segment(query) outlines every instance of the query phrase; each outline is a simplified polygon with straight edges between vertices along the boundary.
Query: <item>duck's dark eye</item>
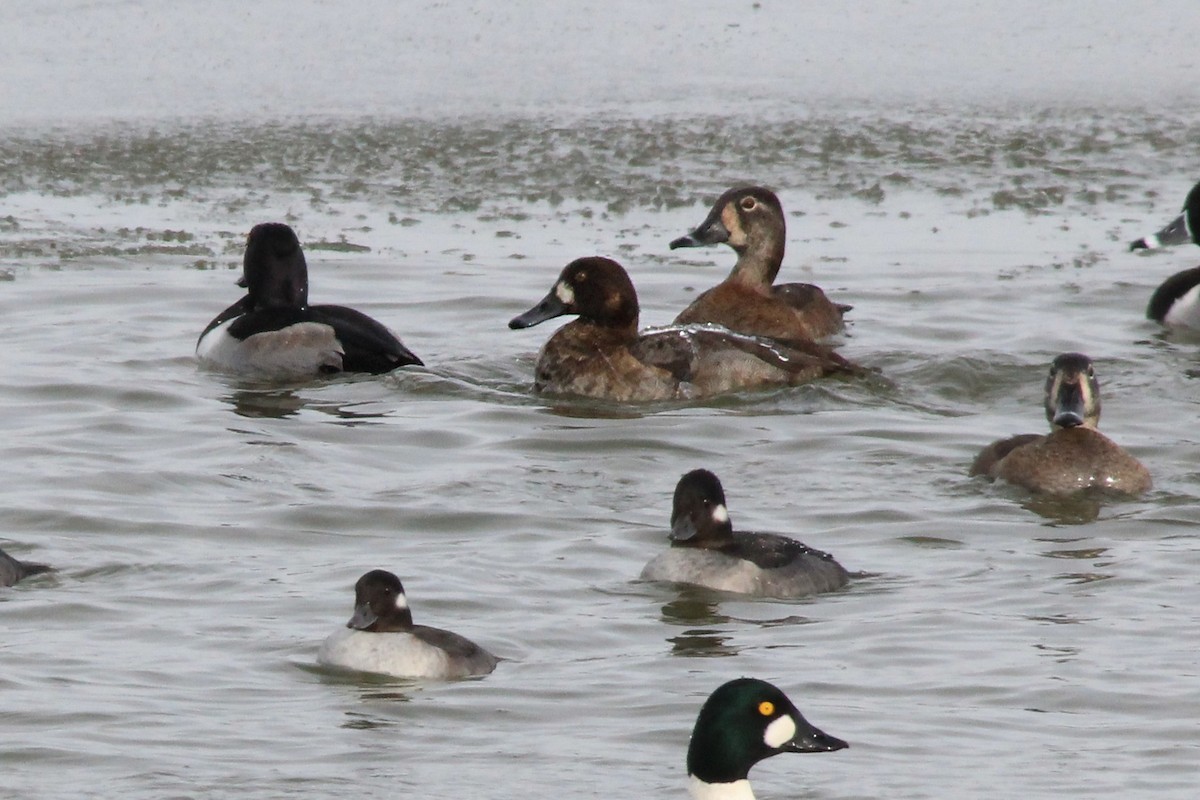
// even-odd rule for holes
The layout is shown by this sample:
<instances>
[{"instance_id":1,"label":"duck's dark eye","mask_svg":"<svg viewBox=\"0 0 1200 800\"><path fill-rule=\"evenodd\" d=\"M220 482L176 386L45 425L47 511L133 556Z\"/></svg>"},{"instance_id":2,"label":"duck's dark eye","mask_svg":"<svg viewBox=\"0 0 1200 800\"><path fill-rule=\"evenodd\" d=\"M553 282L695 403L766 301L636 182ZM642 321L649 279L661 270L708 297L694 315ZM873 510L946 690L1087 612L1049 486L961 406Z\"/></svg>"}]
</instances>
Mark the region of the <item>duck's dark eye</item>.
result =
<instances>
[{"instance_id":1,"label":"duck's dark eye","mask_svg":"<svg viewBox=\"0 0 1200 800\"><path fill-rule=\"evenodd\" d=\"M753 211L757 206L757 200L753 197L747 197L741 198L740 204L741 208L746 211Z\"/></svg>"}]
</instances>

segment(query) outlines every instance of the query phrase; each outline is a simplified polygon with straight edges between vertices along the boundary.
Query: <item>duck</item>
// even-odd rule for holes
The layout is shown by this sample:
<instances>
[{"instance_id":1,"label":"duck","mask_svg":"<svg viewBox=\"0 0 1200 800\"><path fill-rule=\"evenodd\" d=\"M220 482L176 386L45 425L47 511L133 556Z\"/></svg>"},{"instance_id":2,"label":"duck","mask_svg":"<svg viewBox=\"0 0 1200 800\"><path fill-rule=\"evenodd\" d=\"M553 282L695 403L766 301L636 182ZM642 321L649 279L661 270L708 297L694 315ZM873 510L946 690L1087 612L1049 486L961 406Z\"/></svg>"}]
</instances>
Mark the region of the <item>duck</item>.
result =
<instances>
[{"instance_id":1,"label":"duck","mask_svg":"<svg viewBox=\"0 0 1200 800\"><path fill-rule=\"evenodd\" d=\"M197 340L196 355L202 364L220 370L266 380L301 380L344 372L382 374L406 365L424 365L385 325L356 310L339 305L308 305L307 264L298 238L291 226L281 223L264 223L254 226L248 235L239 285L247 289L247 294L212 320Z\"/></svg>"},{"instance_id":2,"label":"duck","mask_svg":"<svg viewBox=\"0 0 1200 800\"><path fill-rule=\"evenodd\" d=\"M1147 468L1122 448L1097 430L1101 407L1098 381L1092 360L1082 353L1063 353L1053 360L1045 385L1044 402L1046 416L1053 430L1048 434L1023 434L996 441L984 448L970 466L969 475L1003 480L1036 493L1056 495L1066 495L1088 489L1100 489L1127 495L1139 495L1151 489L1152 479Z\"/></svg>"},{"instance_id":3,"label":"duck","mask_svg":"<svg viewBox=\"0 0 1200 800\"><path fill-rule=\"evenodd\" d=\"M1173 274L1158 287L1152 295L1146 311L1146 317L1169 327L1200 329L1200 266ZM1130 244L1130 251L1151 250L1188 243L1200 244L1200 183L1196 183L1187 196L1181 214L1165 227L1156 233L1139 239Z\"/></svg>"},{"instance_id":4,"label":"duck","mask_svg":"<svg viewBox=\"0 0 1200 800\"><path fill-rule=\"evenodd\" d=\"M689 743L686 760L690 795L695 800L753 800L754 796L748 777L749 770L761 760L783 753L813 753L832 752L848 748L848 743L821 730L809 723L783 691L769 682L757 678L743 677L726 682L713 692L701 707Z\"/></svg>"},{"instance_id":5,"label":"duck","mask_svg":"<svg viewBox=\"0 0 1200 800\"><path fill-rule=\"evenodd\" d=\"M379 568L363 574L355 584L355 612L345 626L329 635L320 646L317 658L319 664L333 668L413 679L454 679L488 675L495 669L500 659L461 635L442 629L415 624L402 583L394 573Z\"/></svg>"},{"instance_id":6,"label":"duck","mask_svg":"<svg viewBox=\"0 0 1200 800\"><path fill-rule=\"evenodd\" d=\"M638 332L639 307L637 293L624 267L605 257L584 257L567 264L542 302L508 322L511 329L524 329L562 315L578 316L555 332L541 349L535 371L534 392L619 401L653 401L703 398L731 391L801 384L826 375L859 374L862 370L826 347L809 342L775 340L739 334L717 325L676 326Z\"/></svg>"},{"instance_id":7,"label":"duck","mask_svg":"<svg viewBox=\"0 0 1200 800\"><path fill-rule=\"evenodd\" d=\"M739 257L726 280L700 294L675 320L676 324L717 323L740 333L786 339L821 339L844 329L844 315L852 307L832 302L818 286L805 283L773 284L783 262L786 238L786 223L781 203L775 193L761 186L746 186L729 189L718 198L704 221L690 233L669 242L670 250L724 243L730 246Z\"/></svg>"},{"instance_id":8,"label":"duck","mask_svg":"<svg viewBox=\"0 0 1200 800\"><path fill-rule=\"evenodd\" d=\"M708 469L695 469L683 475L676 486L671 517L670 549L651 560L642 571L640 579L693 585L715 590L763 597L798 598L835 590L847 585L849 574L830 554L811 548L794 539L776 534L733 531L721 480Z\"/></svg>"},{"instance_id":9,"label":"duck","mask_svg":"<svg viewBox=\"0 0 1200 800\"><path fill-rule=\"evenodd\" d=\"M11 587L21 580L30 576L51 571L52 567L42 564L24 562L12 557L0 549L0 587Z\"/></svg>"}]
</instances>

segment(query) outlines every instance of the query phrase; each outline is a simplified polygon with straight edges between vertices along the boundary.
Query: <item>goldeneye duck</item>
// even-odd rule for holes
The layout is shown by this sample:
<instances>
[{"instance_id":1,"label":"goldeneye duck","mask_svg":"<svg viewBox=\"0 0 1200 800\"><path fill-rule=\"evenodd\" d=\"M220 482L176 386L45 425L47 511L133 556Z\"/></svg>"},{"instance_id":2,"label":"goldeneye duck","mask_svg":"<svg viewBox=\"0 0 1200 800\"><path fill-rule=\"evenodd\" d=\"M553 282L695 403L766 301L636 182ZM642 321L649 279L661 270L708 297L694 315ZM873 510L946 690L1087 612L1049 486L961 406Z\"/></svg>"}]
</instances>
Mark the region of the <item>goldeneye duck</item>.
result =
<instances>
[{"instance_id":1,"label":"goldeneye duck","mask_svg":"<svg viewBox=\"0 0 1200 800\"><path fill-rule=\"evenodd\" d=\"M1200 329L1200 266L1176 273L1163 282L1152 295L1147 310L1147 317L1165 325ZM1181 214L1163 229L1156 233L1130 243L1130 250L1150 250L1188 243L1200 243L1200 182L1188 194Z\"/></svg>"},{"instance_id":2,"label":"goldeneye duck","mask_svg":"<svg viewBox=\"0 0 1200 800\"><path fill-rule=\"evenodd\" d=\"M579 315L552 335L539 353L534 388L538 392L623 401L644 401L694 399L736 390L801 384L826 375L862 371L828 348L805 341L779 341L735 333L719 326L683 326L637 332L639 309L637 294L624 267L606 257L579 258L566 266L546 297L539 304L510 321L509 328L523 329L565 314Z\"/></svg>"},{"instance_id":3,"label":"goldeneye duck","mask_svg":"<svg viewBox=\"0 0 1200 800\"><path fill-rule=\"evenodd\" d=\"M706 219L692 232L671 242L669 248L696 247L723 243L730 246L738 256L735 267L723 282L704 292L676 317L675 324L716 323L741 333L779 338L818 339L843 330L843 314L852 307L832 302L819 287L808 283L773 284L783 262L786 239L786 223L781 203L774 193L763 187L749 186L730 189L718 198Z\"/></svg>"},{"instance_id":4,"label":"goldeneye duck","mask_svg":"<svg viewBox=\"0 0 1200 800\"><path fill-rule=\"evenodd\" d=\"M841 588L848 582L848 573L832 556L788 537L769 533L735 532L732 527L721 482L713 472L698 468L682 476L675 490L671 520L670 549L651 560L642 571L640 579L697 585L714 590L777 598L797 598Z\"/></svg>"},{"instance_id":5,"label":"goldeneye duck","mask_svg":"<svg viewBox=\"0 0 1200 800\"><path fill-rule=\"evenodd\" d=\"M970 467L969 476L983 475L991 479L1001 479L1034 492L1049 494L1069 494L1083 489L1097 488L1130 495L1140 494L1150 489L1152 482L1149 472L1139 461L1097 430L1101 407L1098 382L1092 360L1079 352L1058 355L1053 361L1045 384L1044 409L1052 430L1048 435L1023 434L996 441L984 448Z\"/></svg>"},{"instance_id":6,"label":"goldeneye duck","mask_svg":"<svg viewBox=\"0 0 1200 800\"><path fill-rule=\"evenodd\" d=\"M373 570L360 577L355 586L355 610L345 627L329 635L321 645L317 659L321 665L357 671L383 674L405 678L451 679L487 675L495 669L499 659L469 640L455 633L437 628L414 624L402 583L393 573L383 570Z\"/></svg>"},{"instance_id":7,"label":"goldeneye duck","mask_svg":"<svg viewBox=\"0 0 1200 800\"><path fill-rule=\"evenodd\" d=\"M247 294L212 320L198 339L195 353L203 364L227 371L270 380L295 380L342 372L385 373L402 366L423 364L387 327L359 311L338 305L308 305L308 283L306 262L298 237L289 225L263 222L249 231L239 286L247 288Z\"/></svg>"},{"instance_id":8,"label":"goldeneye duck","mask_svg":"<svg viewBox=\"0 0 1200 800\"><path fill-rule=\"evenodd\" d=\"M780 689L768 682L752 678L739 678L726 683L713 692L701 708L690 740L687 755L690 794L696 800L753 800L754 796L748 778L748 772L759 761L781 753L809 753L832 752L850 747L847 742L825 733L811 724Z\"/></svg>"},{"instance_id":9,"label":"goldeneye duck","mask_svg":"<svg viewBox=\"0 0 1200 800\"><path fill-rule=\"evenodd\" d=\"M46 565L19 561L0 549L0 587L8 587L27 577L49 571L52 568Z\"/></svg>"}]
</instances>

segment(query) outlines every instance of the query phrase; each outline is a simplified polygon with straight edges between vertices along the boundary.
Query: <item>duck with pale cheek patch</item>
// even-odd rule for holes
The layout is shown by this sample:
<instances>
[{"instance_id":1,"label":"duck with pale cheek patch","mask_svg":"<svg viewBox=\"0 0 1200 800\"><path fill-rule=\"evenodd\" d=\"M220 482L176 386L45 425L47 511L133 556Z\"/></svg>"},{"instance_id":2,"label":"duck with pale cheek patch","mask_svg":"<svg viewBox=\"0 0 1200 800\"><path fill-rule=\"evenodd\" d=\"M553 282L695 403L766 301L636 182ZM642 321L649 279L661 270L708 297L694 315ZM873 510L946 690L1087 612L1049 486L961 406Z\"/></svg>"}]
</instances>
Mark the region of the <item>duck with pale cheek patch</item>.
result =
<instances>
[{"instance_id":1,"label":"duck with pale cheek patch","mask_svg":"<svg viewBox=\"0 0 1200 800\"><path fill-rule=\"evenodd\" d=\"M825 733L808 722L785 694L772 684L754 678L740 678L726 683L713 692L701 708L690 741L687 756L690 794L694 800L753 800L754 796L748 778L748 771L761 760L783 753L816 753L837 751L850 746L844 741Z\"/></svg>"},{"instance_id":2,"label":"duck with pale cheek patch","mask_svg":"<svg viewBox=\"0 0 1200 800\"><path fill-rule=\"evenodd\" d=\"M718 198L708 216L694 231L671 242L670 249L726 244L736 252L737 260L731 272L723 282L701 294L675 320L675 324L716 323L740 333L786 339L819 339L844 329L843 314L852 307L833 303L818 286L805 283L773 284L783 261L786 238L786 225L781 203L774 193L764 187L750 186L731 189Z\"/></svg>"},{"instance_id":3,"label":"duck with pale cheek patch","mask_svg":"<svg viewBox=\"0 0 1200 800\"><path fill-rule=\"evenodd\" d=\"M984 475L991 479L1000 479L1038 493L1064 495L1087 489L1098 489L1135 496L1151 489L1152 481L1149 472L1139 461L1097 430L1100 413L1099 387L1092 361L1084 354L1068 353L1055 357L1045 384L1044 408L1052 429L1050 435L1023 434L996 441L984 448L976 458L969 471L970 476Z\"/></svg>"},{"instance_id":4,"label":"duck with pale cheek patch","mask_svg":"<svg viewBox=\"0 0 1200 800\"><path fill-rule=\"evenodd\" d=\"M446 630L414 624L402 584L394 574L383 570L373 570L360 577L355 587L355 611L344 628L331 634L319 648L318 663L330 667L409 678L451 679L487 675L494 670L498 662L496 657L466 638Z\"/></svg>"},{"instance_id":5,"label":"duck with pale cheek patch","mask_svg":"<svg viewBox=\"0 0 1200 800\"><path fill-rule=\"evenodd\" d=\"M1147 317L1168 326L1200 329L1200 266L1173 274L1158 287L1152 296L1147 309ZM1134 241L1130 246L1131 251L1150 250L1190 243L1200 244L1200 182L1188 194L1181 214L1159 232Z\"/></svg>"},{"instance_id":6,"label":"duck with pale cheek patch","mask_svg":"<svg viewBox=\"0 0 1200 800\"><path fill-rule=\"evenodd\" d=\"M848 573L832 556L788 537L769 533L734 532L731 524L722 485L715 474L699 468L682 476L676 487L671 518L670 549L654 558L642 571L640 579L694 585L720 591L776 598L796 598L839 589L848 583Z\"/></svg>"},{"instance_id":7,"label":"duck with pale cheek patch","mask_svg":"<svg viewBox=\"0 0 1200 800\"><path fill-rule=\"evenodd\" d=\"M307 265L298 238L289 226L279 223L266 223L255 226L248 236L240 285L247 289L247 294L212 320L200 336L196 349L197 358L207 366L253 378L268 380L301 380L344 372L385 373L402 366L423 364L391 331L377 321L353 309L336 305L308 305Z\"/></svg>"},{"instance_id":8,"label":"duck with pale cheek patch","mask_svg":"<svg viewBox=\"0 0 1200 800\"><path fill-rule=\"evenodd\" d=\"M581 258L567 265L543 301L509 322L509 328L524 329L565 314L579 317L556 331L542 348L537 361L534 388L536 392L621 401L693 400L738 390L797 385L832 374L859 374L863 371L827 348L805 341L781 341L739 334L718 326L684 326L638 332L639 298L623 266L608 258Z\"/></svg>"}]
</instances>

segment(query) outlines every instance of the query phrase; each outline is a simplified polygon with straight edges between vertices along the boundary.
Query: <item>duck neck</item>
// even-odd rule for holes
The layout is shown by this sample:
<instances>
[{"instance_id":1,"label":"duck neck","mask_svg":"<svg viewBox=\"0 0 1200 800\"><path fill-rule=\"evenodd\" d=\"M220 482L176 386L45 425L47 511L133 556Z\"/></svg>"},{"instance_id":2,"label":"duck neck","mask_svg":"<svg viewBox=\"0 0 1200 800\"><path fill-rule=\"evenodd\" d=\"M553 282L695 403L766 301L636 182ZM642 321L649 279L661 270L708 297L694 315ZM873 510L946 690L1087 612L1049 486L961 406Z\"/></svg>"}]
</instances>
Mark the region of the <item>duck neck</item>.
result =
<instances>
[{"instance_id":1,"label":"duck neck","mask_svg":"<svg viewBox=\"0 0 1200 800\"><path fill-rule=\"evenodd\" d=\"M730 280L742 283L753 288L766 289L772 285L780 269L784 254L784 242L782 238L770 236L749 240L744 247L737 249L738 259L729 277Z\"/></svg>"},{"instance_id":2,"label":"duck neck","mask_svg":"<svg viewBox=\"0 0 1200 800\"><path fill-rule=\"evenodd\" d=\"M693 800L755 800L749 780L745 778L730 782L716 783L708 783L693 775L689 779L689 792Z\"/></svg>"}]
</instances>

